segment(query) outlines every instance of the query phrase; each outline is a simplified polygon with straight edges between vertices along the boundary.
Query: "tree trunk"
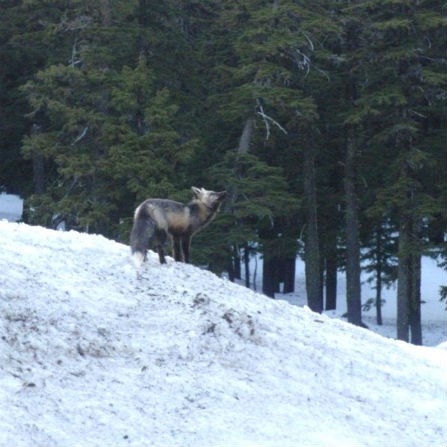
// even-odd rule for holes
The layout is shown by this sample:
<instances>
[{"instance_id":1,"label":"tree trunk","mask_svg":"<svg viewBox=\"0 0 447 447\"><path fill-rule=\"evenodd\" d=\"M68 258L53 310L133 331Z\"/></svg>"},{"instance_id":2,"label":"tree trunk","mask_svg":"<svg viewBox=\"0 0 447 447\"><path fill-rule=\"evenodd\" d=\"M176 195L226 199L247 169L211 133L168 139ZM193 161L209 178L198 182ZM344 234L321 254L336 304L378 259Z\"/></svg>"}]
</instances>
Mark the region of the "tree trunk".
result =
<instances>
[{"instance_id":1,"label":"tree trunk","mask_svg":"<svg viewBox=\"0 0 447 447\"><path fill-rule=\"evenodd\" d=\"M251 117L246 120L239 142L236 152L238 154L244 154L248 153L253 133L254 127L254 119ZM227 185L226 189L227 193L225 204L225 211L229 213L233 212L238 193L237 188L233 185Z\"/></svg>"},{"instance_id":2,"label":"tree trunk","mask_svg":"<svg viewBox=\"0 0 447 447\"><path fill-rule=\"evenodd\" d=\"M254 263L253 280L253 290L256 291L257 291L257 278L258 262L258 258L259 257L255 256Z\"/></svg>"},{"instance_id":3,"label":"tree trunk","mask_svg":"<svg viewBox=\"0 0 447 447\"><path fill-rule=\"evenodd\" d=\"M421 259L420 255L415 248L417 241L413 241L412 238L415 229L410 219L400 226L399 241L398 268L397 314L397 339L420 345L422 344L421 313L420 307L421 303L420 289L421 287Z\"/></svg>"},{"instance_id":4,"label":"tree trunk","mask_svg":"<svg viewBox=\"0 0 447 447\"><path fill-rule=\"evenodd\" d=\"M244 127L239 141L238 147L236 149L237 156L248 153L253 132L254 126L254 119L251 117L245 121ZM224 208L225 212L229 214L233 214L236 201L238 196L238 192L237 187L234 183L226 185L227 196L225 201ZM240 278L240 259L239 262L239 275L233 268L233 281L235 276L236 277ZM247 280L247 272L246 274L246 284L249 284L249 277ZM233 170L237 171L237 166L235 166ZM237 175L237 172L234 173ZM246 272L248 271L246 268Z\"/></svg>"},{"instance_id":5,"label":"tree trunk","mask_svg":"<svg viewBox=\"0 0 447 447\"><path fill-rule=\"evenodd\" d=\"M228 260L228 264L227 268L228 274L228 279L232 282L234 282L236 278L235 277L234 267L233 260L230 255Z\"/></svg>"},{"instance_id":6,"label":"tree trunk","mask_svg":"<svg viewBox=\"0 0 447 447\"><path fill-rule=\"evenodd\" d=\"M233 248L233 258L234 274L236 279L241 279L241 260L239 248L235 245Z\"/></svg>"},{"instance_id":7,"label":"tree trunk","mask_svg":"<svg viewBox=\"0 0 447 447\"><path fill-rule=\"evenodd\" d=\"M323 308L322 311L324 308L324 302L325 282L325 276L326 272L325 269L325 265L324 248L320 246L320 252L319 250L320 258L320 279L319 283L320 287L320 295L319 299L322 304Z\"/></svg>"},{"instance_id":8,"label":"tree trunk","mask_svg":"<svg viewBox=\"0 0 447 447\"><path fill-rule=\"evenodd\" d=\"M236 279L241 279L241 261L239 252L237 247L233 245L232 250L232 254L229 256L227 266L228 271L229 279L232 283Z\"/></svg>"},{"instance_id":9,"label":"tree trunk","mask_svg":"<svg viewBox=\"0 0 447 447\"><path fill-rule=\"evenodd\" d=\"M383 265L382 246L382 232L380 228L376 232L376 286L376 297L375 301L376 309L376 318L378 326L383 324L382 317L382 269Z\"/></svg>"},{"instance_id":10,"label":"tree trunk","mask_svg":"<svg viewBox=\"0 0 447 447\"><path fill-rule=\"evenodd\" d=\"M267 296L273 298L275 297L275 293L277 290L278 280L277 282L277 277L276 260L273 258L269 258L264 252L263 269L262 292Z\"/></svg>"},{"instance_id":11,"label":"tree trunk","mask_svg":"<svg viewBox=\"0 0 447 447\"><path fill-rule=\"evenodd\" d=\"M316 312L322 312L323 308L323 302L321 294L320 257L317 217L317 198L315 172L315 150L312 144L308 144L304 152L303 169L306 217L307 221L305 239L305 268L306 288L308 304L311 309Z\"/></svg>"},{"instance_id":12,"label":"tree trunk","mask_svg":"<svg viewBox=\"0 0 447 447\"><path fill-rule=\"evenodd\" d=\"M411 339L411 343L417 345L422 345L421 309L421 257L419 253L413 253L411 261L411 272L412 276L411 280L412 284L411 290L409 310L409 322Z\"/></svg>"},{"instance_id":13,"label":"tree trunk","mask_svg":"<svg viewBox=\"0 0 447 447\"><path fill-rule=\"evenodd\" d=\"M419 219L412 214L414 206L414 192L409 191L407 205L401 217L401 223L399 233L398 270L397 313L397 338L418 345L422 345L421 310L421 255L420 248L421 226Z\"/></svg>"},{"instance_id":14,"label":"tree trunk","mask_svg":"<svg viewBox=\"0 0 447 447\"><path fill-rule=\"evenodd\" d=\"M348 321L353 324L363 326L361 315L361 293L360 270L360 254L359 231L358 206L355 190L356 178L356 144L353 130L349 130L347 140L347 146L345 168L345 177L344 181L346 206L345 216L346 220L346 284Z\"/></svg>"},{"instance_id":15,"label":"tree trunk","mask_svg":"<svg viewBox=\"0 0 447 447\"><path fill-rule=\"evenodd\" d=\"M295 290L295 278L296 258L294 257L292 258L287 258L283 260L284 285L283 293L293 293Z\"/></svg>"},{"instance_id":16,"label":"tree trunk","mask_svg":"<svg viewBox=\"0 0 447 447\"><path fill-rule=\"evenodd\" d=\"M382 315L382 276L381 265L380 263L377 267L376 275L376 297L375 301L376 309L376 321L378 325L382 325L383 324Z\"/></svg>"},{"instance_id":17,"label":"tree trunk","mask_svg":"<svg viewBox=\"0 0 447 447\"><path fill-rule=\"evenodd\" d=\"M248 245L245 245L243 255L245 271L245 286L250 289L250 253Z\"/></svg>"},{"instance_id":18,"label":"tree trunk","mask_svg":"<svg viewBox=\"0 0 447 447\"><path fill-rule=\"evenodd\" d=\"M237 150L238 155L239 154L244 154L248 153L250 145L254 127L254 119L251 117L246 120L242 134L240 138Z\"/></svg>"},{"instance_id":19,"label":"tree trunk","mask_svg":"<svg viewBox=\"0 0 447 447\"><path fill-rule=\"evenodd\" d=\"M406 221L406 222L401 223L399 233L398 264L398 276L397 299L397 339L409 342L409 300L411 279L410 258L410 222Z\"/></svg>"},{"instance_id":20,"label":"tree trunk","mask_svg":"<svg viewBox=\"0 0 447 447\"><path fill-rule=\"evenodd\" d=\"M45 175L45 166L44 159L42 155L35 152L33 152L32 159L33 174L34 194L43 194L45 191L46 180ZM36 124L33 124L31 132L33 136L34 135L38 134L40 130L40 126Z\"/></svg>"},{"instance_id":21,"label":"tree trunk","mask_svg":"<svg viewBox=\"0 0 447 447\"><path fill-rule=\"evenodd\" d=\"M43 194L45 191L45 174L44 161L43 157L39 154L33 153L32 159L33 173L34 190L35 194Z\"/></svg>"},{"instance_id":22,"label":"tree trunk","mask_svg":"<svg viewBox=\"0 0 447 447\"><path fill-rule=\"evenodd\" d=\"M138 45L140 56L146 58L148 54L149 50L149 44L146 35L147 29L149 25L148 14L148 8L146 0L138 0L138 8L137 13L138 17L138 21L140 28L137 39L138 39Z\"/></svg>"},{"instance_id":23,"label":"tree trunk","mask_svg":"<svg viewBox=\"0 0 447 447\"><path fill-rule=\"evenodd\" d=\"M326 266L326 279L325 283L326 289L326 310L336 310L337 286L337 255L336 250L329 250L325 260Z\"/></svg>"}]
</instances>

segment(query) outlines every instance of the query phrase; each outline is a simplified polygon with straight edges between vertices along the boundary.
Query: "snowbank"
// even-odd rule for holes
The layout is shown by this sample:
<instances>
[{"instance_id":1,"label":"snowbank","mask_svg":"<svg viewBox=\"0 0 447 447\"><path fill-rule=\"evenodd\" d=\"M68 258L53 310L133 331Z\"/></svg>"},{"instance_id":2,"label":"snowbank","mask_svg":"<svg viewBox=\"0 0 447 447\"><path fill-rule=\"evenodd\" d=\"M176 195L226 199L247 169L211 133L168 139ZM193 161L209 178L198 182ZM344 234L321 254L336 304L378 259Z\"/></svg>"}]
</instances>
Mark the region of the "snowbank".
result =
<instances>
[{"instance_id":1,"label":"snowbank","mask_svg":"<svg viewBox=\"0 0 447 447\"><path fill-rule=\"evenodd\" d=\"M23 210L23 199L16 195L8 194L4 193L0 193L0 220L4 219L13 222L20 220L22 216Z\"/></svg>"},{"instance_id":2,"label":"snowbank","mask_svg":"<svg viewBox=\"0 0 447 447\"><path fill-rule=\"evenodd\" d=\"M444 349L417 347L398 342L283 302L271 300L194 267L172 262L162 266L153 255L138 281L128 255L128 248L99 236L52 231L37 227L0 222L0 333L0 446L223 446L323 446L327 447L372 446L442 446L447 438L447 355Z\"/></svg>"}]
</instances>

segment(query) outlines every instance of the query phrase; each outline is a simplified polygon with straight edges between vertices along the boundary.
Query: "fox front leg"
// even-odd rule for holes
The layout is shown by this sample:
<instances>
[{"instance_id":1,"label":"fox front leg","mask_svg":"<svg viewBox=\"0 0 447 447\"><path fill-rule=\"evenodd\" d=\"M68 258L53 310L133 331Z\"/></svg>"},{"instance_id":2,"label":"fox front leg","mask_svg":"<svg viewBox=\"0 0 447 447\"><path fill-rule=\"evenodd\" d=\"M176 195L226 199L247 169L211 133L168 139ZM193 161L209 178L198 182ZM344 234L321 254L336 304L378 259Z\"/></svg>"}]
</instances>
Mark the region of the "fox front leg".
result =
<instances>
[{"instance_id":1,"label":"fox front leg","mask_svg":"<svg viewBox=\"0 0 447 447\"><path fill-rule=\"evenodd\" d=\"M172 244L173 258L174 256L175 261L180 262L183 260L182 257L182 252L181 241L179 237L177 236L172 236L171 242Z\"/></svg>"},{"instance_id":2,"label":"fox front leg","mask_svg":"<svg viewBox=\"0 0 447 447\"><path fill-rule=\"evenodd\" d=\"M191 236L184 236L182 239L181 244L182 242L182 248L184 261L185 263L189 263L190 261L190 250L191 240Z\"/></svg>"}]
</instances>

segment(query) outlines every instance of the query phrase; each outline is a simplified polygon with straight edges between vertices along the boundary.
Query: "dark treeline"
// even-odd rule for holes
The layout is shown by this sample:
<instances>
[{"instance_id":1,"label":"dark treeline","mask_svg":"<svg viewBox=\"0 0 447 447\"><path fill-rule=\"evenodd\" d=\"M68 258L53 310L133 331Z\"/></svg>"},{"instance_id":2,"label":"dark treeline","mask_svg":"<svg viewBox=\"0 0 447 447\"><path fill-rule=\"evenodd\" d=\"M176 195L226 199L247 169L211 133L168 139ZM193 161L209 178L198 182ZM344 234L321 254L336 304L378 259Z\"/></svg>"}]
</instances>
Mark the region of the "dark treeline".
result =
<instances>
[{"instance_id":1,"label":"dark treeline","mask_svg":"<svg viewBox=\"0 0 447 447\"><path fill-rule=\"evenodd\" d=\"M437 1L372 0L368 1L232 0L155 0L3 0L0 21L0 165L0 186L26 198L25 222L55 228L62 220L67 228L99 233L127 243L134 207L147 197L168 197L187 202L191 185L229 192L223 211L214 224L196 238L193 248L193 261L237 279L253 254L259 251L263 259L263 291L273 297L283 283L284 291L293 291L296 254L305 258L308 304L314 311L336 308L336 270L346 270L348 321L361 326L360 265L367 267L376 286L375 304L380 325L381 287L397 279L398 338L421 344L421 254L438 252L446 260L446 50L445 5Z\"/></svg>"}]
</instances>

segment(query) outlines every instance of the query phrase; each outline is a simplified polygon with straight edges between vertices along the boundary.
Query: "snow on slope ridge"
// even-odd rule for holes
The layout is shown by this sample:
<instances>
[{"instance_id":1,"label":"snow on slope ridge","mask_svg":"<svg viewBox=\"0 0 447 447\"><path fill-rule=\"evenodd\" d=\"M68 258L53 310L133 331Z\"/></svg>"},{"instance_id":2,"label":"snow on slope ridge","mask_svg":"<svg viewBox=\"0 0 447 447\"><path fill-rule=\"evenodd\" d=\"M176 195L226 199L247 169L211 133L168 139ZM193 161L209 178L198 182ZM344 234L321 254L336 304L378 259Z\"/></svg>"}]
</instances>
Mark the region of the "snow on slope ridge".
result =
<instances>
[{"instance_id":1,"label":"snow on slope ridge","mask_svg":"<svg viewBox=\"0 0 447 447\"><path fill-rule=\"evenodd\" d=\"M0 222L0 310L1 314L0 389L0 446L119 446L123 445L186 446L248 445L267 446L378 446L441 446L447 437L445 420L447 391L445 351L432 348L415 348L281 302L273 301L189 265L171 263L161 266L153 255L139 282L128 257L128 248L99 236L56 232L37 227Z\"/></svg>"}]
</instances>

